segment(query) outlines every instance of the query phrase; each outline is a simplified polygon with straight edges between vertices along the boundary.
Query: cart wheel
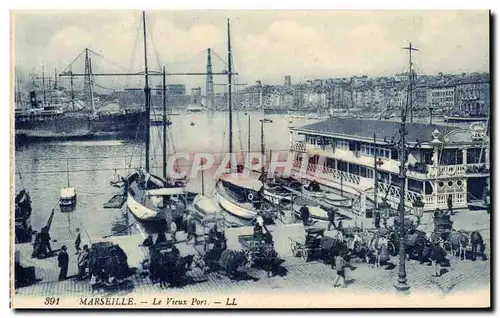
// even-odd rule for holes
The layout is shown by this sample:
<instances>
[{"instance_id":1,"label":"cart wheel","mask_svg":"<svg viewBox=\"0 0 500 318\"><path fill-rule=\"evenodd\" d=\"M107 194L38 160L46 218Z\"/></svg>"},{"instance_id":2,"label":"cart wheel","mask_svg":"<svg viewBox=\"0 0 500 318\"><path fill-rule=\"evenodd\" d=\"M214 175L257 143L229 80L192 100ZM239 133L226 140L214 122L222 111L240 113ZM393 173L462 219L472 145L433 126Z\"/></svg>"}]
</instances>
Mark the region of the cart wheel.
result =
<instances>
[{"instance_id":1,"label":"cart wheel","mask_svg":"<svg viewBox=\"0 0 500 318\"><path fill-rule=\"evenodd\" d=\"M301 253L302 259L307 262L309 258L309 251L307 249L303 249Z\"/></svg>"}]
</instances>

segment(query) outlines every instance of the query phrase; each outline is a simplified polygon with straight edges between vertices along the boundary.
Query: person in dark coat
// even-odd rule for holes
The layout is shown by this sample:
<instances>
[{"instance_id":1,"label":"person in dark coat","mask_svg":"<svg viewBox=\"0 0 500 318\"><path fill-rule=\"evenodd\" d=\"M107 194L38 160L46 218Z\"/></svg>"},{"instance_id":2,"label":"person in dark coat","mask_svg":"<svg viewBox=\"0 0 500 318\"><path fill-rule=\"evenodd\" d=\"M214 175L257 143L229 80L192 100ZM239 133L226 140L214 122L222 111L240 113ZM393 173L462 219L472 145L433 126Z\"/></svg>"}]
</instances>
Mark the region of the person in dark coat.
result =
<instances>
[{"instance_id":1,"label":"person in dark coat","mask_svg":"<svg viewBox=\"0 0 500 318\"><path fill-rule=\"evenodd\" d=\"M86 270L89 264L90 255L90 251L88 245L83 245L83 250L79 253L77 261L78 271L78 279L82 279L84 278L86 274Z\"/></svg>"},{"instance_id":2,"label":"person in dark coat","mask_svg":"<svg viewBox=\"0 0 500 318\"><path fill-rule=\"evenodd\" d=\"M40 238L42 246L43 246L42 251L48 255L49 255L53 252L52 251L50 243L51 238L49 234L49 230L47 227L43 227L41 230L41 234Z\"/></svg>"},{"instance_id":3,"label":"person in dark coat","mask_svg":"<svg viewBox=\"0 0 500 318\"><path fill-rule=\"evenodd\" d=\"M161 230L158 234L156 241L156 243L154 244L163 243L167 241L167 239L165 233L162 231Z\"/></svg>"},{"instance_id":4,"label":"person in dark coat","mask_svg":"<svg viewBox=\"0 0 500 318\"><path fill-rule=\"evenodd\" d=\"M80 230L81 229L77 228L76 229L77 236L75 242L75 247L76 251L75 255L79 254L80 250L81 250L80 246L81 242L81 235Z\"/></svg>"},{"instance_id":5,"label":"person in dark coat","mask_svg":"<svg viewBox=\"0 0 500 318\"><path fill-rule=\"evenodd\" d=\"M343 226L342 221L339 221L337 228L338 231L343 232Z\"/></svg>"},{"instance_id":6,"label":"person in dark coat","mask_svg":"<svg viewBox=\"0 0 500 318\"><path fill-rule=\"evenodd\" d=\"M61 250L58 255L58 267L60 268L59 279L61 281L66 279L67 278L67 274L69 261L69 257L67 252L67 248L64 244L61 248Z\"/></svg>"},{"instance_id":7,"label":"person in dark coat","mask_svg":"<svg viewBox=\"0 0 500 318\"><path fill-rule=\"evenodd\" d=\"M447 199L448 212L450 215L454 215L453 208L453 204L452 195L450 194Z\"/></svg>"},{"instance_id":8,"label":"person in dark coat","mask_svg":"<svg viewBox=\"0 0 500 318\"><path fill-rule=\"evenodd\" d=\"M337 209L329 208L327 213L329 222L327 228L328 232L329 230L330 232L332 225L335 230L337 228L335 224L335 214Z\"/></svg>"},{"instance_id":9,"label":"person in dark coat","mask_svg":"<svg viewBox=\"0 0 500 318\"><path fill-rule=\"evenodd\" d=\"M305 205L301 207L299 211L300 212L300 216L302 220L304 226L307 226L308 224L309 219L310 215L309 209Z\"/></svg>"},{"instance_id":10,"label":"person in dark coat","mask_svg":"<svg viewBox=\"0 0 500 318\"><path fill-rule=\"evenodd\" d=\"M380 221L381 217L380 212L378 209L374 209L374 224L376 229L379 229L380 227Z\"/></svg>"},{"instance_id":11,"label":"person in dark coat","mask_svg":"<svg viewBox=\"0 0 500 318\"><path fill-rule=\"evenodd\" d=\"M186 244L192 239L194 239L194 245L198 244L197 243L196 224L196 223L193 216L190 213L187 217L186 222L186 227L187 233Z\"/></svg>"}]
</instances>

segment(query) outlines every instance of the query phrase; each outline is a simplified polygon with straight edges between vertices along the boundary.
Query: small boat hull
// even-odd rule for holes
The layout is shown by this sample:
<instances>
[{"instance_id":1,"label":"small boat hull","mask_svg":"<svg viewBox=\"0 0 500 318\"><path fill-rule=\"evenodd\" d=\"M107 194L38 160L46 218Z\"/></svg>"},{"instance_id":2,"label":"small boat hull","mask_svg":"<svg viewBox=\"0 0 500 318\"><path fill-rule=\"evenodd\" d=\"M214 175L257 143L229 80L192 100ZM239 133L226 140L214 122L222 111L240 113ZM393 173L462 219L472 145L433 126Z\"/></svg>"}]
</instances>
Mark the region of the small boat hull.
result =
<instances>
[{"instance_id":1,"label":"small boat hull","mask_svg":"<svg viewBox=\"0 0 500 318\"><path fill-rule=\"evenodd\" d=\"M292 208L295 214L299 216L300 218L300 208L304 206L304 205L309 209L310 217L313 219L324 220L328 220L328 216L326 211L317 205L316 205L312 202L305 200L299 199L294 202Z\"/></svg>"},{"instance_id":2,"label":"small boat hull","mask_svg":"<svg viewBox=\"0 0 500 318\"><path fill-rule=\"evenodd\" d=\"M202 219L207 216L212 215L218 212L219 208L215 205L213 203L211 199L207 197L200 194L195 197L193 201L193 205L194 211L196 216Z\"/></svg>"},{"instance_id":3,"label":"small boat hull","mask_svg":"<svg viewBox=\"0 0 500 318\"><path fill-rule=\"evenodd\" d=\"M270 202L276 205L280 204L284 202L291 202L292 198L291 194L287 194L285 195L282 193L277 193L273 191L271 190L273 189L264 189L263 194L264 198Z\"/></svg>"},{"instance_id":4,"label":"small boat hull","mask_svg":"<svg viewBox=\"0 0 500 318\"><path fill-rule=\"evenodd\" d=\"M353 204L352 203L352 199L348 198L344 198L333 194L326 194L324 198L324 201L332 205L339 207L351 208Z\"/></svg>"},{"instance_id":5,"label":"small boat hull","mask_svg":"<svg viewBox=\"0 0 500 318\"><path fill-rule=\"evenodd\" d=\"M138 219L144 221L152 222L153 221L165 221L165 217L160 211L156 211L144 206L135 200L135 199L129 192L127 195L127 202L126 200L128 210Z\"/></svg>"},{"instance_id":6,"label":"small boat hull","mask_svg":"<svg viewBox=\"0 0 500 318\"><path fill-rule=\"evenodd\" d=\"M320 191L316 192L317 191L310 191L303 187L302 189L302 193L310 197L315 198L321 199L325 197L325 193Z\"/></svg>"},{"instance_id":7,"label":"small boat hull","mask_svg":"<svg viewBox=\"0 0 500 318\"><path fill-rule=\"evenodd\" d=\"M255 218L257 214L257 211L243 207L234 202L228 198L223 188L222 184L219 183L216 188L216 193L219 204L224 210L231 214L240 218L247 219L249 220Z\"/></svg>"}]
</instances>

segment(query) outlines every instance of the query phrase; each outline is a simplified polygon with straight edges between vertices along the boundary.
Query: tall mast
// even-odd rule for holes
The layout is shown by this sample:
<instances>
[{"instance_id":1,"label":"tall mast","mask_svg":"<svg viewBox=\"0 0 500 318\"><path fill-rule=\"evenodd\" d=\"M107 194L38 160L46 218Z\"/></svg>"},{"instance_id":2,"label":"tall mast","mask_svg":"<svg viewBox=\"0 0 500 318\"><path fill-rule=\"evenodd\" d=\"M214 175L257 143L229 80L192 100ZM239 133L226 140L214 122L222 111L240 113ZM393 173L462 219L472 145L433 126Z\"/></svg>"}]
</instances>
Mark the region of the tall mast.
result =
<instances>
[{"instance_id":1,"label":"tall mast","mask_svg":"<svg viewBox=\"0 0 500 318\"><path fill-rule=\"evenodd\" d=\"M251 116L249 112L248 117L248 151L247 155L248 157L250 153L251 143Z\"/></svg>"},{"instance_id":2,"label":"tall mast","mask_svg":"<svg viewBox=\"0 0 500 318\"><path fill-rule=\"evenodd\" d=\"M44 66L43 64L42 66L42 81L43 91L43 95L44 105L46 105L46 98L45 83Z\"/></svg>"},{"instance_id":3,"label":"tall mast","mask_svg":"<svg viewBox=\"0 0 500 318\"><path fill-rule=\"evenodd\" d=\"M71 73L70 77L71 93L72 110L74 111L75 110L74 95L73 77L73 75L72 68L70 68L70 73Z\"/></svg>"},{"instance_id":4,"label":"tall mast","mask_svg":"<svg viewBox=\"0 0 500 318\"><path fill-rule=\"evenodd\" d=\"M207 53L207 61L206 88L205 86L207 102L207 107L209 110L213 110L214 94L213 78L212 69L211 54L211 50L212 49L208 48Z\"/></svg>"},{"instance_id":5,"label":"tall mast","mask_svg":"<svg viewBox=\"0 0 500 318\"><path fill-rule=\"evenodd\" d=\"M90 92L92 111L92 115L95 116L96 114L95 104L94 97L94 86L92 73L91 58L88 59L89 65L89 70L90 88Z\"/></svg>"},{"instance_id":6,"label":"tall mast","mask_svg":"<svg viewBox=\"0 0 500 318\"><path fill-rule=\"evenodd\" d=\"M163 150L163 166L162 164L163 170L163 178L166 179L167 177L166 164L167 166L167 132L166 128L167 124L167 111L166 104L167 106L166 85L166 75L165 66L163 66L163 72L162 76L163 84Z\"/></svg>"},{"instance_id":7,"label":"tall mast","mask_svg":"<svg viewBox=\"0 0 500 318\"><path fill-rule=\"evenodd\" d=\"M54 89L57 89L57 70L55 67L54 72Z\"/></svg>"},{"instance_id":8,"label":"tall mast","mask_svg":"<svg viewBox=\"0 0 500 318\"><path fill-rule=\"evenodd\" d=\"M409 62L408 81L409 79L408 87L407 102L407 106L406 113L407 113L409 107L410 115L410 122L413 123L413 115L412 94L412 84L413 80L412 59L412 51L420 51L412 46L411 42L410 42L408 47L401 48L409 51Z\"/></svg>"},{"instance_id":9,"label":"tall mast","mask_svg":"<svg viewBox=\"0 0 500 318\"><path fill-rule=\"evenodd\" d=\"M144 89L145 97L145 108L146 112L145 116L146 126L146 159L145 157L146 162L145 164L146 172L149 172L149 164L150 156L149 152L150 142L150 89L148 81L148 76L147 55L147 51L146 38L147 40L146 32L146 28L145 11L142 12L143 28L144 55L145 79L145 85Z\"/></svg>"},{"instance_id":10,"label":"tall mast","mask_svg":"<svg viewBox=\"0 0 500 318\"><path fill-rule=\"evenodd\" d=\"M232 55L231 51L230 32L230 22L228 18L227 22L228 52L228 98L229 120L229 153L232 154L233 152L233 146L232 142L233 138L232 115Z\"/></svg>"},{"instance_id":11,"label":"tall mast","mask_svg":"<svg viewBox=\"0 0 500 318\"><path fill-rule=\"evenodd\" d=\"M201 180L202 190L201 188L202 192L202 196L204 196L204 171L205 170L201 169ZM201 165L203 165L203 159L201 159L200 162Z\"/></svg>"}]
</instances>

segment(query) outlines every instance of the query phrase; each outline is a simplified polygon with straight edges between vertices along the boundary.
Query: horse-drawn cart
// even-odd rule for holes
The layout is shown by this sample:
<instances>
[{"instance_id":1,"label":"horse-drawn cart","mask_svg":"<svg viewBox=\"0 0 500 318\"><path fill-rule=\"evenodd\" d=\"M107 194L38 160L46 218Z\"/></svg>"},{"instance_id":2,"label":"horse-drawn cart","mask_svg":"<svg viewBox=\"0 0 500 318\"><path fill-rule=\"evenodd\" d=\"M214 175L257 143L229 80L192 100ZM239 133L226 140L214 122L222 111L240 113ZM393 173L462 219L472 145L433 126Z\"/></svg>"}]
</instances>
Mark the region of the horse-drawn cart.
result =
<instances>
[{"instance_id":1,"label":"horse-drawn cart","mask_svg":"<svg viewBox=\"0 0 500 318\"><path fill-rule=\"evenodd\" d=\"M324 236L325 228L307 228L306 233L305 242L303 243L296 240L290 237L288 237L291 247L292 254L295 256L299 256L307 262L311 259L311 257L320 252L321 252L321 248L320 239Z\"/></svg>"},{"instance_id":2,"label":"horse-drawn cart","mask_svg":"<svg viewBox=\"0 0 500 318\"><path fill-rule=\"evenodd\" d=\"M273 244L272 237L270 235L266 235L264 239L258 239L252 235L242 235L238 237L238 239L244 251L247 256L250 266L255 266L263 269L270 275L276 273L277 268L284 262L284 259L280 258L274 247L274 242Z\"/></svg>"},{"instance_id":3,"label":"horse-drawn cart","mask_svg":"<svg viewBox=\"0 0 500 318\"><path fill-rule=\"evenodd\" d=\"M441 213L435 213L434 218L434 228L433 232L434 236L444 241L449 241L450 237L449 239L450 234L453 230L453 221L450 220L450 215L448 215Z\"/></svg>"},{"instance_id":4,"label":"horse-drawn cart","mask_svg":"<svg viewBox=\"0 0 500 318\"><path fill-rule=\"evenodd\" d=\"M120 288L120 287L132 273L132 271L128 265L127 260L127 256L120 246L111 242L100 242L92 244L90 251L89 256L89 271L91 278L91 287L93 292L100 289L111 289Z\"/></svg>"}]
</instances>

